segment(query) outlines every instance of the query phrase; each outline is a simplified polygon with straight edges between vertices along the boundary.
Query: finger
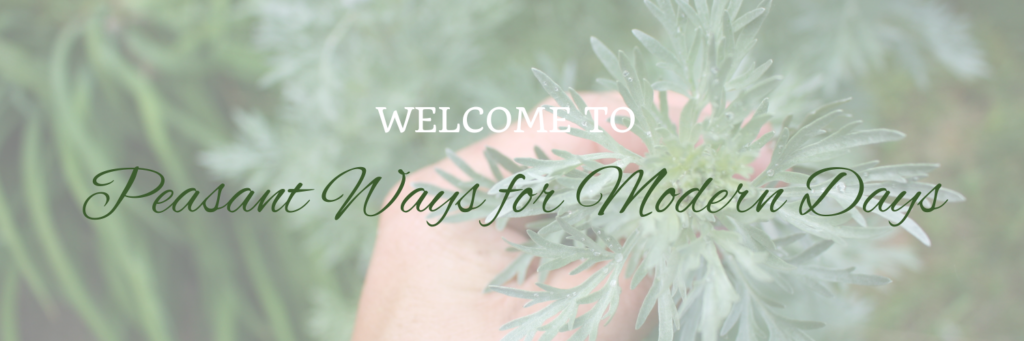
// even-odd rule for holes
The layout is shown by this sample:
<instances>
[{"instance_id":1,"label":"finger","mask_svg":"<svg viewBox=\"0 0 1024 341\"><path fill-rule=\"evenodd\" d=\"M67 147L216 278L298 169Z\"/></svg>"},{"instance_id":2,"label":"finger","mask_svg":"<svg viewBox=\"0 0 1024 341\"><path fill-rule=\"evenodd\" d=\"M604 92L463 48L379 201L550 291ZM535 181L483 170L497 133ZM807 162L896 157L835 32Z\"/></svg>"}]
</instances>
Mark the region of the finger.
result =
<instances>
[{"instance_id":1,"label":"finger","mask_svg":"<svg viewBox=\"0 0 1024 341\"><path fill-rule=\"evenodd\" d=\"M617 142L628 149L643 156L647 151L647 147L637 135L631 129L627 130L627 126L616 125L611 115L626 117L628 114L625 110L616 112L618 108L627 107L620 93L613 91L605 92L580 92L580 97L584 100L585 104L576 103L579 107L602 108L608 109L600 113L595 121L593 110L588 118L597 123L600 131L606 132ZM687 97L677 93L667 92L668 112L673 113L681 111L688 101ZM538 106L548 105L558 106L554 99L549 98ZM594 152L607 152L608 150L596 143L592 143L595 148ZM673 124L678 124L679 115L668 115ZM711 114L709 109L702 113L702 118ZM660 99L656 96L654 104L660 106ZM583 129L576 126L572 129Z\"/></svg>"},{"instance_id":2,"label":"finger","mask_svg":"<svg viewBox=\"0 0 1024 341\"><path fill-rule=\"evenodd\" d=\"M519 300L495 294L483 295L483 290L488 282L515 258L516 254L506 251L506 240L518 243L525 242L525 237L510 230L498 231L491 227L481 227L475 221L431 227L426 224L426 213L415 212L405 213L388 211L381 216L378 233L360 301L354 339L403 339L403 331L434 330L436 325L450 325L453 320L467 320L466 313L475 315L464 327L476 329L449 332L465 335L484 335L497 332L502 324L518 317L522 304ZM532 156L534 144L548 151L557 148L577 154L596 152L595 143L566 134L530 132L496 134L456 152L475 172L486 174L485 148L492 147L513 158ZM445 159L410 175L408 181L444 185L444 180L436 173L438 169L461 177L461 173L451 160ZM415 335L420 339L430 339L429 335ZM444 339L444 335L437 335L438 339Z\"/></svg>"}]
</instances>

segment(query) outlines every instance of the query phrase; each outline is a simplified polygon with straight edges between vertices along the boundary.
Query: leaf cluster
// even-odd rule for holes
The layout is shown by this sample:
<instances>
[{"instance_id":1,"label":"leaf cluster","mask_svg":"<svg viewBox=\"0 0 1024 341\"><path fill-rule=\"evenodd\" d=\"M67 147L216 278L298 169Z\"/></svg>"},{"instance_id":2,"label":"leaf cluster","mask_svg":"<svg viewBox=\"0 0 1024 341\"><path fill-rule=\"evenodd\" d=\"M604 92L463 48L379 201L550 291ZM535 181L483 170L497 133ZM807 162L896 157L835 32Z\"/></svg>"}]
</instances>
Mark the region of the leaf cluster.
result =
<instances>
[{"instance_id":1,"label":"leaf cluster","mask_svg":"<svg viewBox=\"0 0 1024 341\"><path fill-rule=\"evenodd\" d=\"M584 202L598 200L617 184L610 171L592 177L584 192L577 189L584 176L605 165L637 165L641 171L669 170L669 176L654 193L673 187L679 191L707 178L729 179L725 189L739 182L748 188L783 188L787 199L795 199L832 181L833 173L804 188L815 165L844 159L852 148L899 140L904 134L888 129L866 129L832 103L793 121L792 115L780 123L775 132L758 138L758 129L771 119L768 97L782 79L764 76L771 62L757 62L750 54L771 2L752 3L740 0L704 1L645 0L645 4L666 30L662 40L638 30L632 31L648 53L612 51L597 39L592 39L593 50L612 77L598 82L617 89L638 119L633 130L650 152L639 156L605 134L588 130L584 99L573 88L563 88L544 73L534 69L535 77L561 107L569 107L566 119L581 128L570 133L602 144L609 152L578 156L555 149L556 160L538 150L537 157L510 160L491 150L486 153L499 180L482 183L494 189L507 187L512 177L501 177L505 173L526 176L517 188L555 189L553 200L566 200L554 215L545 215L540 207L494 216L494 206L487 220L498 218L500 229L512 218L536 215L540 220L528 226L529 243L512 245L522 255L492 282L491 290L529 300L528 306L548 302L542 310L508 323L506 340L531 339L539 332L547 340L564 331L575 331L572 340L595 339L599 325L613 314L619 298L618 276L624 273L634 287L647 278L652 283L635 322L638 329L657 307L658 340L700 340L811 339L805 331L823 326L820 322L799 320L788 316L783 302L808 293L831 298L846 285L883 285L890 279L854 272L854 268L825 268L817 259L835 244L880 237L892 231L885 222L893 212L863 212L856 210L832 217L801 215L792 204L776 212L744 213L728 208L716 213L667 211L644 216L631 211L616 215L600 215L598 206L585 206L574 199L579 191ZM918 181L937 166L912 164L884 166L871 162L852 167L866 176L865 189L884 187L904 190L931 187ZM594 274L575 288L554 288L543 284L548 272L565 267ZM524 280L529 265L536 260L542 292L529 292L500 286L512 279ZM749 181L748 165L765 145L773 150L770 167ZM682 93L690 99L679 112L668 112L666 91ZM925 244L930 244L922 229L910 219L901 226ZM840 195L827 197L828 205L845 208L849 194L841 188ZM940 200L959 201L964 197L949 190L940 192ZM456 162L473 180L482 178L460 162ZM708 120L697 119L704 110L712 112ZM679 125L671 124L670 115L678 116ZM447 175L456 186L467 184Z\"/></svg>"}]
</instances>

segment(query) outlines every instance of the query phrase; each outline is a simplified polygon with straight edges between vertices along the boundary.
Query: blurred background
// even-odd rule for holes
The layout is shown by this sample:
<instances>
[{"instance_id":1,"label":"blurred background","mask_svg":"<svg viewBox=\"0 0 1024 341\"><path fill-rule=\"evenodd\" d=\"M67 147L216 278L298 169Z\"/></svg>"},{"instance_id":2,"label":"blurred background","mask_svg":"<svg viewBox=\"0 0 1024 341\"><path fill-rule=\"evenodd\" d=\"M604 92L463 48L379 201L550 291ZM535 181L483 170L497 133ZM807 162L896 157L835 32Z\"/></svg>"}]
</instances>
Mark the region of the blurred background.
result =
<instances>
[{"instance_id":1,"label":"blurred background","mask_svg":"<svg viewBox=\"0 0 1024 341\"><path fill-rule=\"evenodd\" d=\"M561 84L583 90L602 90L594 80L603 75L588 40L594 35L616 50L638 46L629 29L637 28L657 36L659 31L641 1L524 0L0 0L0 340L348 340L375 227L374 219L352 215L335 222L330 211L295 214L153 214L145 202L128 203L107 220L90 221L81 216L81 202L95 190L91 177L108 168L141 166L162 171L170 188L208 190L223 182L235 187L273 188L301 182L324 183L339 172L358 165L382 175L421 167L484 135L383 133L374 107L448 106L457 114L472 106L532 106L546 96L528 69L541 68ZM775 61L771 71L787 79L772 97L775 116L802 115L820 103L853 95L852 112L871 124L906 131L908 138L855 157L886 162L937 162L943 165L929 180L967 195L968 201L915 217L933 239L930 249L906 237L881 242L886 255L859 259L895 280L881 289L854 290L858 314L842 314L844 328L825 329L822 339L909 340L1019 340L1024 338L1024 205L1019 178L1024 166L1024 4L1015 0L778 0L767 19L757 54Z\"/></svg>"}]
</instances>

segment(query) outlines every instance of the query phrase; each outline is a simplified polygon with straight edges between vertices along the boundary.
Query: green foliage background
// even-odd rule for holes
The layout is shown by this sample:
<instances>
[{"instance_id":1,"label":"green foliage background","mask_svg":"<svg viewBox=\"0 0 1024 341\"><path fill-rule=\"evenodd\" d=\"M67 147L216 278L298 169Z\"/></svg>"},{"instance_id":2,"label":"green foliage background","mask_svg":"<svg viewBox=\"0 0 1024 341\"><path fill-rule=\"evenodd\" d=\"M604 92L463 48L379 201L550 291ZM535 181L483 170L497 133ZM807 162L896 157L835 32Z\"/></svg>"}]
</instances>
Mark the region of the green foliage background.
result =
<instances>
[{"instance_id":1,"label":"green foliage background","mask_svg":"<svg viewBox=\"0 0 1024 341\"><path fill-rule=\"evenodd\" d=\"M653 21L639 2L531 1L221 1L177 0L120 1L2 0L0 12L0 340L293 340L346 338L374 230L372 219L330 220L321 211L299 219L254 214L154 215L139 204L99 223L86 221L79 213L94 174L113 167L148 166L168 174L172 188L211 188L220 181L266 187L281 183L312 182L358 164L383 175L397 168L414 169L443 157L443 148L460 146L481 136L385 135L379 132L373 106L451 105L456 114L471 106L529 106L545 96L528 69L540 67L564 86L595 90L601 67L589 48L590 35L616 47L636 46L629 29L652 30ZM932 238L932 248L895 240L918 255L920 264L881 290L859 290L861 299L877 302L862 330L865 340L1016 340L1024 333L1017 320L1024 306L1019 286L1024 285L1024 203L1017 180L1023 167L1024 25L1015 14L1024 10L1019 1L950 1L946 10L922 1L894 1L906 8L888 9L883 1L829 1L821 5L779 0L764 33L763 53L775 59L774 73L786 75L792 91L787 106L800 109L816 104L799 101L807 94L854 94L856 108L879 125L907 132L907 141L873 150L885 162L942 162L934 180L963 193L969 201L915 217ZM848 29L822 32L863 32L845 45L817 50L806 28L827 25L836 13L849 15ZM887 18L906 35L872 34L860 13L901 13ZM948 23L965 18L973 24L967 36ZM973 44L985 52L971 55Z\"/></svg>"}]
</instances>

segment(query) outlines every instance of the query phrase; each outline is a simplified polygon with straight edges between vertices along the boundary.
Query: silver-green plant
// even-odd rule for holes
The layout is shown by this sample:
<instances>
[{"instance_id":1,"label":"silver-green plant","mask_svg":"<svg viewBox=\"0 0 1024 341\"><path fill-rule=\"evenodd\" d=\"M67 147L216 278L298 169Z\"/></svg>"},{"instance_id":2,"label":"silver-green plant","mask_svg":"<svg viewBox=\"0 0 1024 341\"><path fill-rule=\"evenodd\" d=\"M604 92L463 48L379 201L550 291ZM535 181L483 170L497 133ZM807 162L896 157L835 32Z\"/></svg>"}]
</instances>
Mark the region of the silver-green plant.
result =
<instances>
[{"instance_id":1,"label":"silver-green plant","mask_svg":"<svg viewBox=\"0 0 1024 341\"><path fill-rule=\"evenodd\" d=\"M615 313L620 294L619 277L625 275L634 287L649 277L651 285L635 322L639 329L657 307L658 340L776 339L797 340L812 339L806 331L824 326L818 321L798 319L784 306L809 295L833 297L848 285L884 285L891 281L884 277L854 272L854 268L832 268L819 257L833 245L867 240L889 234L904 212L862 212L859 208L831 217L799 214L797 204L804 194L832 190L824 200L833 207L848 207L858 190L869 192L879 188L926 192L935 185L920 182L937 164L906 164L881 166L875 161L848 166L865 178L862 190L856 183L840 182L832 189L835 172L807 180L821 164L842 163L852 148L903 139L903 133L887 129L866 129L832 103L801 117L800 123L786 118L773 133L758 137L759 128L770 120L768 97L782 78L764 76L772 61L758 62L750 54L771 2L756 5L740 0L649 0L644 2L666 31L662 41L638 30L632 32L649 53L612 51L595 38L592 49L613 78L598 81L617 89L637 117L633 131L649 149L644 156L629 150L604 133L587 130L589 118L582 113L587 104L575 90L562 87L538 69L533 73L560 107L570 107L567 119L581 128L570 133L602 144L609 152L581 156L555 150L555 159L538 150L537 157L511 160L492 150L486 153L497 180L493 181L457 161L463 171L497 196L497 188L507 188L516 176L525 177L513 187L555 190L552 201L565 203L552 215L533 205L522 211L497 210L500 199L487 201L491 213L465 214L464 219L496 220L501 229L513 218L534 217L540 219L528 225L529 243L511 245L522 255L491 283L489 290L528 300L527 305L546 304L540 311L505 324L506 340L532 339L540 332L547 341L561 332L574 331L572 340L594 339L600 325ZM678 193L715 178L707 193L735 188L785 190L779 199L791 202L780 209L742 212L728 206L717 212L641 212L633 208L617 211L630 198L618 195L610 205L584 205L579 202L596 202L615 188L618 179L634 178L640 190L660 193L672 187ZM593 275L574 288L559 288L543 284L549 271L573 265L575 274L590 268ZM532 262L538 261L539 293L501 286L513 279L523 282ZM773 149L770 166L758 175L748 165L766 144ZM668 112L667 91L682 93L690 99L680 112ZM898 225L928 246L928 235L910 218ZM640 168L633 174L606 170L588 179L585 189L579 185L592 172L609 165ZM644 187L643 171L649 176L662 169L669 170L663 181ZM935 201L963 201L962 195L942 188ZM452 184L465 188L471 184L446 175ZM708 109L712 115L698 122L698 115ZM613 207L613 214L603 214L604 206ZM672 124L671 115L679 116L678 125Z\"/></svg>"}]
</instances>

